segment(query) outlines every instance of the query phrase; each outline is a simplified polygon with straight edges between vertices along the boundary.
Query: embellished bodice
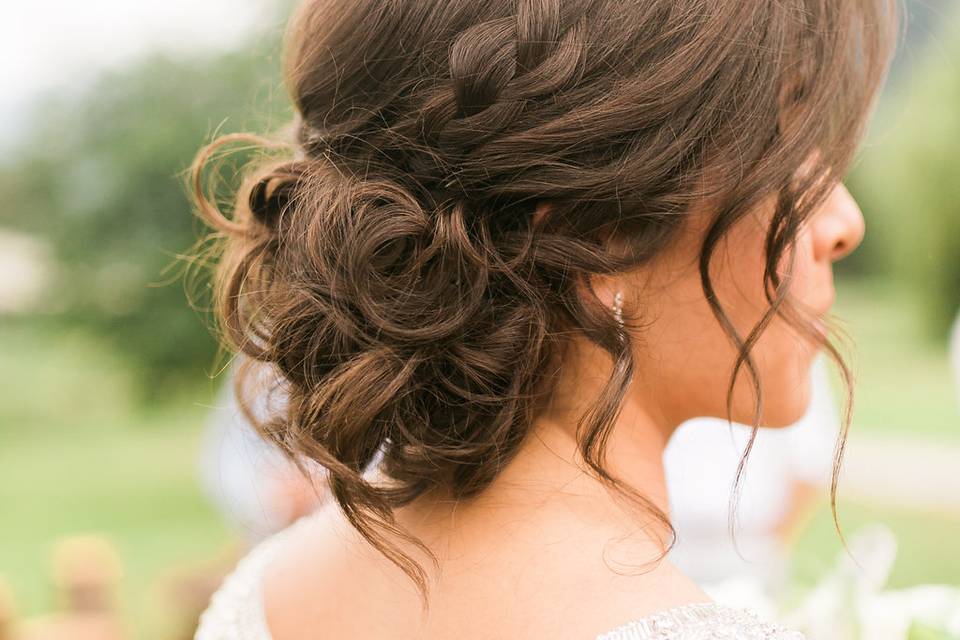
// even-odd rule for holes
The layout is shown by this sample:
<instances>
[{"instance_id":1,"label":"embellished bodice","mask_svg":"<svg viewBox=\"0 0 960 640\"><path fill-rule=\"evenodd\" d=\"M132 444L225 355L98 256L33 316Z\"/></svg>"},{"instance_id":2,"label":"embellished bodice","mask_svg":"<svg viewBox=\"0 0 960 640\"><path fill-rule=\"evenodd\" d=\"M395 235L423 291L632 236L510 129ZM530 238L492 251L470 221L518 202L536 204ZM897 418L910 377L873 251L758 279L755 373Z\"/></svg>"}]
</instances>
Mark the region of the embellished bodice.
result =
<instances>
[{"instance_id":1,"label":"embellished bodice","mask_svg":"<svg viewBox=\"0 0 960 640\"><path fill-rule=\"evenodd\" d=\"M730 607L719 603L696 603L666 610L625 624L598 636L596 640L716 640L726 639L747 640L771 639L776 640L804 640L803 634L785 629L762 619L755 613L747 609Z\"/></svg>"},{"instance_id":2,"label":"embellished bodice","mask_svg":"<svg viewBox=\"0 0 960 640\"><path fill-rule=\"evenodd\" d=\"M625 623L597 636L595 640L805 640L801 633L788 630L764 620L749 610L712 602L690 604L673 608ZM272 640L266 621L263 602L262 579L266 568L292 532L310 518L305 518L287 529L262 542L243 558L214 595L202 617L194 640Z\"/></svg>"}]
</instances>

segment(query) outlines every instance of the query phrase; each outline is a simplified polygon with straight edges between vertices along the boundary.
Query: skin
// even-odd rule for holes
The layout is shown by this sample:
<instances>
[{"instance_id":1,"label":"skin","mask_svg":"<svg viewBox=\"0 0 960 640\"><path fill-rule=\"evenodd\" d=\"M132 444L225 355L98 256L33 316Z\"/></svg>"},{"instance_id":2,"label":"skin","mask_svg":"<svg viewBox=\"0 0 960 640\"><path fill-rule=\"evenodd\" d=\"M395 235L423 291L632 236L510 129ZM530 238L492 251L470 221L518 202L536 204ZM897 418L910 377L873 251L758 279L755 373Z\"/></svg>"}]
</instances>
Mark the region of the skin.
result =
<instances>
[{"instance_id":1,"label":"skin","mask_svg":"<svg viewBox=\"0 0 960 640\"><path fill-rule=\"evenodd\" d=\"M401 544L427 570L431 584L431 610L422 618L418 596L411 582L349 527L333 504L327 503L316 518L290 541L267 572L264 595L268 621L275 640L338 637L407 639L539 637L546 638L590 638L625 622L688 603L709 601L709 597L661 555L666 529L646 514L631 511L584 471L575 436L576 420L600 390L610 368L610 357L585 340L575 340L566 357L556 402L536 421L520 452L482 495L460 504L431 493L397 512L398 521L426 543L442 561L439 574L421 552ZM736 351L713 316L702 292L696 266L700 243L709 220L708 204L692 213L675 242L653 262L630 274L595 279L593 286L604 303L611 306L616 291L623 291L625 317L642 308L643 327L635 339L636 374L608 443L606 465L610 473L628 483L669 514L662 455L670 435L683 421L696 416L726 417L725 396ZM816 314L826 314L833 300L832 264L854 250L864 235L863 215L842 184L803 227L797 240L792 289L796 303ZM713 259L713 281L721 301L741 335L745 335L767 307L762 288L763 243L773 204L771 199L733 227ZM802 417L810 398L809 371L818 348L777 317L754 348L765 401L761 422L765 427L788 426ZM744 373L736 386L732 418L738 422L753 422L753 387Z\"/></svg>"}]
</instances>

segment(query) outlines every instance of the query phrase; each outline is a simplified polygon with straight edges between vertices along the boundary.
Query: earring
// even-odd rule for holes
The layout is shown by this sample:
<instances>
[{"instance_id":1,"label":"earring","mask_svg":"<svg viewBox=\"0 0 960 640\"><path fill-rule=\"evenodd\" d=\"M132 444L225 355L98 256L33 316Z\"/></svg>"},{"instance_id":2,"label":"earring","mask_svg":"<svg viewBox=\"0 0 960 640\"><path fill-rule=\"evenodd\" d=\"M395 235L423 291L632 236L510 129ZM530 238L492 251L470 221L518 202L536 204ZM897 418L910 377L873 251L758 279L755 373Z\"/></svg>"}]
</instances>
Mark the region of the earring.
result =
<instances>
[{"instance_id":1,"label":"earring","mask_svg":"<svg viewBox=\"0 0 960 640\"><path fill-rule=\"evenodd\" d=\"M614 302L612 306L614 316L619 326L622 328L624 323L623 320L622 310L623 300L623 295L621 291L617 291L614 297Z\"/></svg>"}]
</instances>

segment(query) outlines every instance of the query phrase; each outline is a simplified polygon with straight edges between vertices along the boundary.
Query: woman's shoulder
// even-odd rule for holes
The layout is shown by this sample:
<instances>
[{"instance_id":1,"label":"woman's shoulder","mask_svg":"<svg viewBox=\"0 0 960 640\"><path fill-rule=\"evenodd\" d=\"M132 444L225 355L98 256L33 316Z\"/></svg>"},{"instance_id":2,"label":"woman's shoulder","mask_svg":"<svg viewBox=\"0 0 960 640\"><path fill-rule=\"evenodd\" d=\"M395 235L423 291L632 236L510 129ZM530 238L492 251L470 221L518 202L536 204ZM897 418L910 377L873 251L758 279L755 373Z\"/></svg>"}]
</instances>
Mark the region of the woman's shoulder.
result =
<instances>
[{"instance_id":1,"label":"woman's shoulder","mask_svg":"<svg viewBox=\"0 0 960 640\"><path fill-rule=\"evenodd\" d=\"M268 567L280 553L290 539L317 517L316 513L304 517L288 527L260 542L241 559L212 596L207 608L200 618L195 640L272 640L267 626L263 596L263 581Z\"/></svg>"},{"instance_id":2,"label":"woman's shoulder","mask_svg":"<svg viewBox=\"0 0 960 640\"><path fill-rule=\"evenodd\" d=\"M259 544L239 562L212 598L202 617L194 640L273 640L267 621L267 584L282 577L283 602L296 601L298 592L311 591L296 584L286 584L292 576L295 582L299 582L290 570L284 570L292 554L302 568L305 543L309 539L310 547L329 525L329 514L322 508ZM664 609L648 615L639 616L595 636L596 640L650 640L659 639L690 640L704 638L724 638L782 640L803 640L804 636L766 620L750 610L712 602L696 602ZM369 595L375 599L383 595L374 593ZM397 620L397 628L404 626ZM306 555L314 555L308 549Z\"/></svg>"}]
</instances>

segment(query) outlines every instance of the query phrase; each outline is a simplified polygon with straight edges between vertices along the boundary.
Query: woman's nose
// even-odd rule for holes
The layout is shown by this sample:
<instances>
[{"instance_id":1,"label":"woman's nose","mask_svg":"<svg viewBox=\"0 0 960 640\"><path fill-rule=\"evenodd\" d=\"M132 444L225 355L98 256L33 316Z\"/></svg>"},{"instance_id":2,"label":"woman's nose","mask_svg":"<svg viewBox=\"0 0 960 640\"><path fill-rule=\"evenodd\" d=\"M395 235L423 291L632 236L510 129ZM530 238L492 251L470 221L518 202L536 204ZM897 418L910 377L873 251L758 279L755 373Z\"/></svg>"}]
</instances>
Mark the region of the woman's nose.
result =
<instances>
[{"instance_id":1,"label":"woman's nose","mask_svg":"<svg viewBox=\"0 0 960 640\"><path fill-rule=\"evenodd\" d=\"M857 248L862 241L865 233L865 222L859 206L844 185L839 183L823 205L821 210L814 220L814 251L817 260L835 262L845 257Z\"/></svg>"}]
</instances>

